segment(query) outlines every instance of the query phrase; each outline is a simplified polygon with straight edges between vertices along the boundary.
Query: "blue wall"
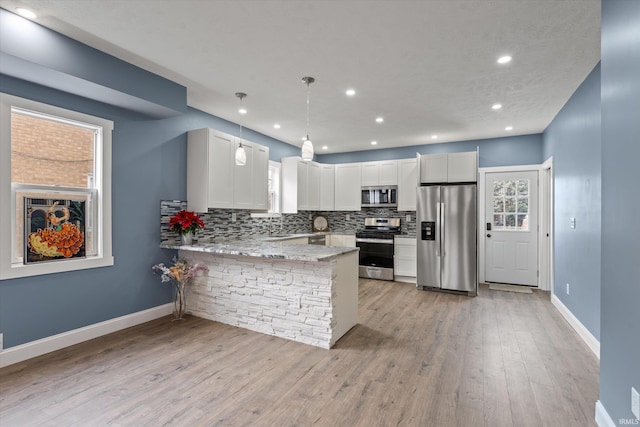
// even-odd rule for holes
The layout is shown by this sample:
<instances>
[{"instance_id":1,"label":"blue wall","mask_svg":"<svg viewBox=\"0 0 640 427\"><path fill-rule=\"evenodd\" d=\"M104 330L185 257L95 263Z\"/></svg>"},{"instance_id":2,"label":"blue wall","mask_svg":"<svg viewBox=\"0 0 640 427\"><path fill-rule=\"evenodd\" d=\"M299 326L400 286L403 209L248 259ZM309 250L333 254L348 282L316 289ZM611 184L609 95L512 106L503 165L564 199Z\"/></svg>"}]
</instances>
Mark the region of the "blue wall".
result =
<instances>
[{"instance_id":1,"label":"blue wall","mask_svg":"<svg viewBox=\"0 0 640 427\"><path fill-rule=\"evenodd\" d=\"M109 119L114 121L112 165L113 249L115 265L111 267L0 281L0 329L4 334L4 344L6 348L163 304L171 301L170 287L160 283L159 277L152 274L150 267L157 262L169 262L174 252L159 249L160 237L159 202L163 199L186 199L186 131L209 126L231 134L238 134L238 125L193 109L187 109L185 114L165 119L156 120L125 110L0 74L0 91L18 96ZM248 139L270 147L271 159L299 154L299 149L249 130L242 135Z\"/></svg>"},{"instance_id":2,"label":"blue wall","mask_svg":"<svg viewBox=\"0 0 640 427\"><path fill-rule=\"evenodd\" d=\"M623 425L623 420L636 420L630 411L631 403L630 392L632 385L640 393L640 222L637 217L640 210L640 198L638 194L638 163L640 153L640 1L622 0L603 0L602 5L602 142L603 146L602 169L603 218L602 233L601 353L600 400L614 422Z\"/></svg>"},{"instance_id":3,"label":"blue wall","mask_svg":"<svg viewBox=\"0 0 640 427\"><path fill-rule=\"evenodd\" d=\"M520 136L444 143L443 143L364 151L321 155L317 156L317 161L324 163L343 163L410 158L416 158L416 152L423 154L474 151L480 146L480 157L479 161L480 167L490 167L520 165L540 164L543 160L542 153L542 134Z\"/></svg>"},{"instance_id":4,"label":"blue wall","mask_svg":"<svg viewBox=\"0 0 640 427\"><path fill-rule=\"evenodd\" d=\"M601 228L601 154L600 65L597 65L550 124L543 134L543 148L545 160L553 155L554 191L554 293L562 302L596 338L600 339L600 288ZM570 218L576 218L576 229L570 229ZM566 283L570 283L570 295L566 295Z\"/></svg>"}]
</instances>

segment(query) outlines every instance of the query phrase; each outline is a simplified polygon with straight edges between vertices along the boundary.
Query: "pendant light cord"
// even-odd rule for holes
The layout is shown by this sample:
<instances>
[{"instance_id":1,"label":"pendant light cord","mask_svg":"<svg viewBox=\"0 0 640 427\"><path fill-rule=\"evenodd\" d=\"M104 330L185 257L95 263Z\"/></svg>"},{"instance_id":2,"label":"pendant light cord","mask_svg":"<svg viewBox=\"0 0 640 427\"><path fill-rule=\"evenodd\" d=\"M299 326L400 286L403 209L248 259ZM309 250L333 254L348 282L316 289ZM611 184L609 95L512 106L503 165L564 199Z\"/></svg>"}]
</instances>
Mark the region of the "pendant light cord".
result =
<instances>
[{"instance_id":1,"label":"pendant light cord","mask_svg":"<svg viewBox=\"0 0 640 427\"><path fill-rule=\"evenodd\" d=\"M305 139L309 140L309 128L310 118L309 120L310 114L310 83L311 82L307 81L307 121L306 125L307 129L306 135L307 133L307 138Z\"/></svg>"}]
</instances>

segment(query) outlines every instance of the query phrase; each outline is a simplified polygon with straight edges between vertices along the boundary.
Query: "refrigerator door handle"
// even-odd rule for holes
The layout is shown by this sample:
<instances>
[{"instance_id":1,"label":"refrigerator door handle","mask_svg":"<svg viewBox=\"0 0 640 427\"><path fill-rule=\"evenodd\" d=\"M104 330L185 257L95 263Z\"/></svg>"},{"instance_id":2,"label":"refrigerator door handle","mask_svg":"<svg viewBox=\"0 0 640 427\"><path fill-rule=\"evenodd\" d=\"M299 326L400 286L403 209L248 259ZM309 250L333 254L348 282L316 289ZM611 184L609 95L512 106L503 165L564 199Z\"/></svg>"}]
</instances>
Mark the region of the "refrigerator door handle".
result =
<instances>
[{"instance_id":1,"label":"refrigerator door handle","mask_svg":"<svg viewBox=\"0 0 640 427\"><path fill-rule=\"evenodd\" d=\"M441 217L441 222L442 222L440 235L441 245L441 253L443 257L446 256L444 243L445 237L446 239L445 232L445 216L446 218L445 212L446 214L445 207L445 203L441 203L440 205L441 211L440 215Z\"/></svg>"},{"instance_id":2,"label":"refrigerator door handle","mask_svg":"<svg viewBox=\"0 0 640 427\"><path fill-rule=\"evenodd\" d=\"M442 242L441 237L441 222L442 218L441 213L441 203L437 202L439 203L436 203L436 227L435 234L437 239L436 250L436 256L439 257L441 256L441 246Z\"/></svg>"}]
</instances>

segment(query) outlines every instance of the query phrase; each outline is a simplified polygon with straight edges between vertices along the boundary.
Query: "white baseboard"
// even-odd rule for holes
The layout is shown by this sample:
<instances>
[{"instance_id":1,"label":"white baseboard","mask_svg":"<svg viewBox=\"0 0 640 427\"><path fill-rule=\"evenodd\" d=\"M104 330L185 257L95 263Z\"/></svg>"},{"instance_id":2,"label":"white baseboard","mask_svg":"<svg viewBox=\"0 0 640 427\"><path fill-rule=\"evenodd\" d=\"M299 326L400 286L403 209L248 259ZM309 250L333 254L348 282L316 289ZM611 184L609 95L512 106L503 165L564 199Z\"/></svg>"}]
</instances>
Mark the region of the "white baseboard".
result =
<instances>
[{"instance_id":1,"label":"white baseboard","mask_svg":"<svg viewBox=\"0 0 640 427\"><path fill-rule=\"evenodd\" d=\"M609 415L608 413L602 404L600 400L596 401L595 420L599 427L616 427L616 425Z\"/></svg>"},{"instance_id":2,"label":"white baseboard","mask_svg":"<svg viewBox=\"0 0 640 427\"><path fill-rule=\"evenodd\" d=\"M599 360L600 358L600 343L590 332L574 315L562 302L554 293L551 297L551 302L565 319L573 328L592 351Z\"/></svg>"},{"instance_id":3,"label":"white baseboard","mask_svg":"<svg viewBox=\"0 0 640 427\"><path fill-rule=\"evenodd\" d=\"M0 351L0 368L51 352L133 326L143 323L168 315L172 313L174 309L173 303L170 303L149 309L101 322L34 341L5 349Z\"/></svg>"}]
</instances>

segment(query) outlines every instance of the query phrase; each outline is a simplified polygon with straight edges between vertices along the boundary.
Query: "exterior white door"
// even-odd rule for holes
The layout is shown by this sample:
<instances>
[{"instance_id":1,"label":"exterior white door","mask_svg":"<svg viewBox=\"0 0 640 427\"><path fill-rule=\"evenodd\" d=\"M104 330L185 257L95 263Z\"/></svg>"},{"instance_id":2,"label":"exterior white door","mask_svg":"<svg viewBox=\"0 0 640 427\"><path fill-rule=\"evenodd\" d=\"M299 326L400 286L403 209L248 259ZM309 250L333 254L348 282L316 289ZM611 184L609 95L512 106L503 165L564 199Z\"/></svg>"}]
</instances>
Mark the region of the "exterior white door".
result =
<instances>
[{"instance_id":1,"label":"exterior white door","mask_svg":"<svg viewBox=\"0 0 640 427\"><path fill-rule=\"evenodd\" d=\"M538 171L523 171L521 172L495 172L486 174L485 189L485 281L490 282L536 286L538 282Z\"/></svg>"}]
</instances>

